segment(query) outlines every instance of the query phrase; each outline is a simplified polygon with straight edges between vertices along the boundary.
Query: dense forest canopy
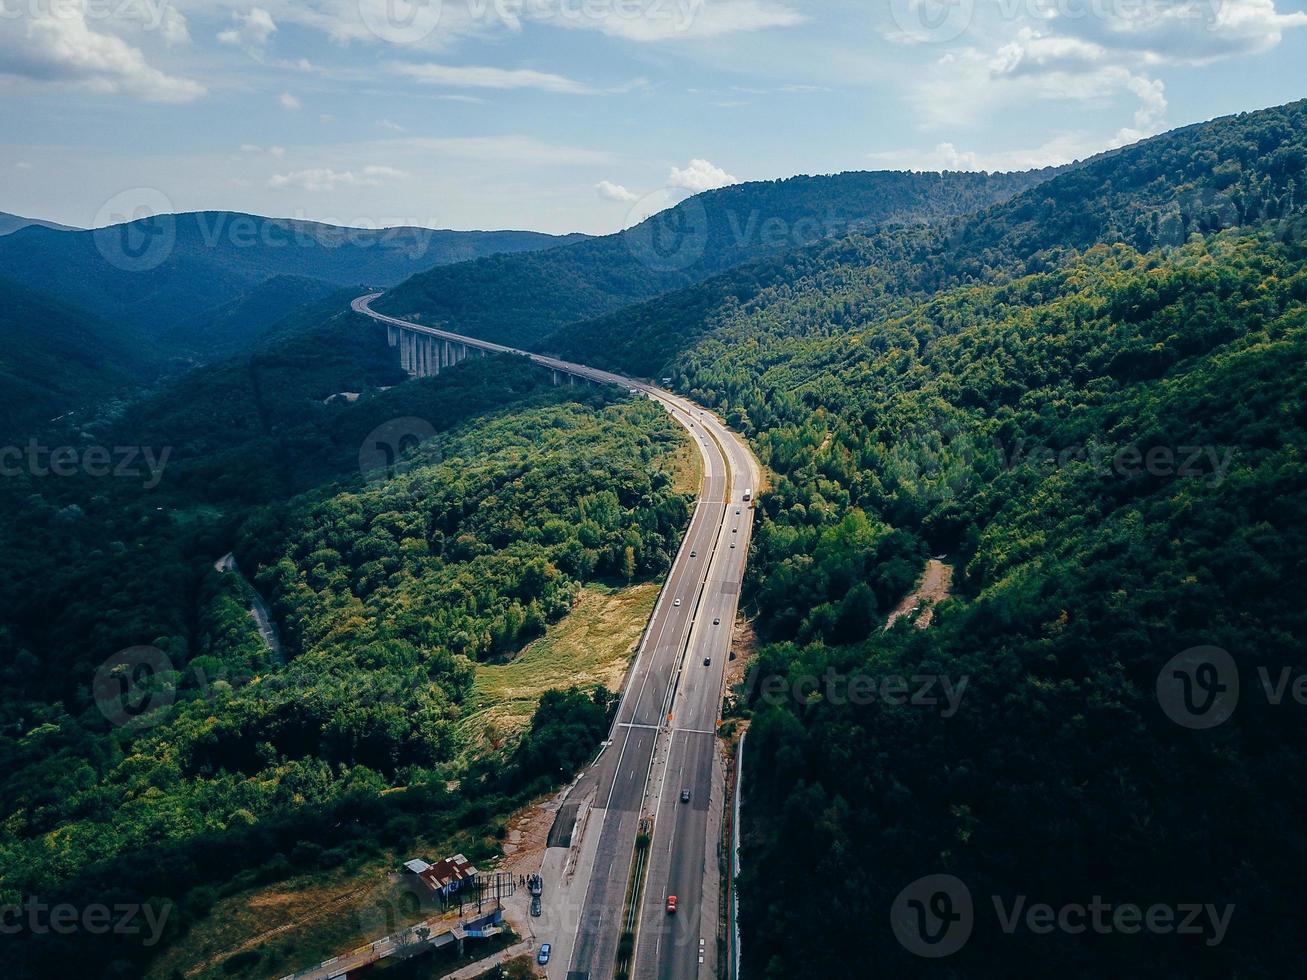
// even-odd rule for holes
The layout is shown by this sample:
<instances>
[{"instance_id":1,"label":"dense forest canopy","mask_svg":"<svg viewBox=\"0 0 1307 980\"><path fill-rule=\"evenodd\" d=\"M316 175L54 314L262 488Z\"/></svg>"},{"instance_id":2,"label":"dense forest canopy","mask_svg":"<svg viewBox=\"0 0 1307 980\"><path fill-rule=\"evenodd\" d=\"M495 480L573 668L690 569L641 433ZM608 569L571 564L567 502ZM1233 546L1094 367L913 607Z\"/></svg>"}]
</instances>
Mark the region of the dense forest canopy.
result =
<instances>
[{"instance_id":1,"label":"dense forest canopy","mask_svg":"<svg viewBox=\"0 0 1307 980\"><path fill-rule=\"evenodd\" d=\"M1307 104L1295 104L1179 130L1078 164L992 207L927 226L890 224L754 263L611 316L565 325L540 342L541 348L570 358L584 355L609 367L652 378L670 372L705 338L750 345L767 342L769 363L786 361L787 348L769 341L814 333L857 333L945 289L973 283L991 283L1054 268L1095 244L1120 241L1142 251L1183 245L1191 235L1268 222L1281 222L1282 235L1300 238L1307 208L1307 148L1303 134ZM710 341L699 350L709 355L720 349ZM741 373L738 384L754 383Z\"/></svg>"},{"instance_id":2,"label":"dense forest canopy","mask_svg":"<svg viewBox=\"0 0 1307 980\"><path fill-rule=\"evenodd\" d=\"M529 728L490 758L468 757L458 726L477 662L510 657L567 613L584 584L653 579L665 572L688 519L688 499L673 488L667 462L687 438L655 405L616 389L553 388L548 374L517 358L475 359L433 378L391 387L401 376L381 330L331 296L298 312L286 335L91 422L74 421L41 437L49 446L139 443L158 466L129 481L82 472L60 479L26 469L1 483L4 619L0 626L0 765L5 833L0 841L0 902L92 892L172 907L165 946L207 913L216 897L288 878L307 861L321 869L346 867L392 848L481 828L575 771L607 728L613 704L607 691L557 691L543 697ZM77 975L136 976L158 948L79 937L26 936L9 963L14 975ZM248 613L254 587L266 598L282 644L269 649ZM421 440L396 466L374 468L365 449L389 438L397 451ZM232 550L249 580L214 568Z\"/></svg>"},{"instance_id":3,"label":"dense forest canopy","mask_svg":"<svg viewBox=\"0 0 1307 980\"><path fill-rule=\"evenodd\" d=\"M610 336L609 365L661 374L747 432L773 474L750 572L763 649L739 700L754 717L747 745L741 896L745 976L844 975L852 961L907 975L1010 976L1013 962L1032 974L1281 975L1302 943L1295 854L1305 846L1292 818L1306 798L1296 778L1304 748L1294 704L1273 704L1258 677L1302 676L1307 622L1297 597L1307 588L1307 472L1301 458L1307 420L1307 197L1307 104L1300 103L1176 132L1093 160L991 209L940 228L882 228L743 269L630 312L559 332L548 345L566 353ZM1050 936L1000 928L992 899L1011 905L1019 895L1031 903L1204 903L1235 909L1217 944L1192 936ZM965 948L940 964L911 955L890 928L895 898L916 879L945 872L963 881L975 902L974 932ZM1234 717L1209 734L1177 725L1158 702L1158 674L1176 655L1205 646L1229 652L1245 692ZM926 630L883 624L933 554L955 567L954 591ZM849 681L922 676L962 694L951 710L890 697L848 698ZM854 930L812 931L810 908L793 898L817 884Z\"/></svg>"}]
</instances>

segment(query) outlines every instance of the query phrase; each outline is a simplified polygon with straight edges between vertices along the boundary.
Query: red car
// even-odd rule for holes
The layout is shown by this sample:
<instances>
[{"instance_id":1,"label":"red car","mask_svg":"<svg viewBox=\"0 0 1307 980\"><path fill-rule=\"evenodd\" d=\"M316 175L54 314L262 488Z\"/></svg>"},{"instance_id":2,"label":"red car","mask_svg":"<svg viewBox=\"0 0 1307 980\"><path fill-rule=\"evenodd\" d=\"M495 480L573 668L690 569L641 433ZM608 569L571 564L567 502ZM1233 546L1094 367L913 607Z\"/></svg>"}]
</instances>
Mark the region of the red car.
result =
<instances>
[{"instance_id":1,"label":"red car","mask_svg":"<svg viewBox=\"0 0 1307 980\"><path fill-rule=\"evenodd\" d=\"M669 895L667 899L667 914L675 914L677 910L677 896L673 895Z\"/></svg>"}]
</instances>

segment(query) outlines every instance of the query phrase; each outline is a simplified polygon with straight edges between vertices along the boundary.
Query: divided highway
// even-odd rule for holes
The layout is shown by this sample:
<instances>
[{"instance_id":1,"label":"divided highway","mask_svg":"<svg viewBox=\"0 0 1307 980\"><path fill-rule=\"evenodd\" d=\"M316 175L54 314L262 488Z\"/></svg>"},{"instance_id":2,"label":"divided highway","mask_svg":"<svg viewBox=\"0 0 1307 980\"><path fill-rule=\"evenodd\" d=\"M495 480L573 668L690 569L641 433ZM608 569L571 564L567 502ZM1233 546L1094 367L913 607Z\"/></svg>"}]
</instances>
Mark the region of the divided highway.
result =
<instances>
[{"instance_id":1,"label":"divided highway","mask_svg":"<svg viewBox=\"0 0 1307 980\"><path fill-rule=\"evenodd\" d=\"M573 786L564 808L586 839L570 842L571 826L562 829L571 849L567 894L575 897L576 913L559 915L559 935L541 935L553 948L549 977L570 980L606 980L613 975L631 864L641 815L655 815L632 977L677 980L715 976L719 870L716 857L723 809L721 781L713 778L724 676L752 530L753 507L742 496L760 483L760 468L747 447L719 419L688 400L636 379L384 316L369 308L377 292L352 301L353 310L392 325L491 352L521 355L546 368L642 392L657 401L694 436L704 467L699 502L642 640L606 748ZM666 898L677 895L677 914L667 915Z\"/></svg>"}]
</instances>

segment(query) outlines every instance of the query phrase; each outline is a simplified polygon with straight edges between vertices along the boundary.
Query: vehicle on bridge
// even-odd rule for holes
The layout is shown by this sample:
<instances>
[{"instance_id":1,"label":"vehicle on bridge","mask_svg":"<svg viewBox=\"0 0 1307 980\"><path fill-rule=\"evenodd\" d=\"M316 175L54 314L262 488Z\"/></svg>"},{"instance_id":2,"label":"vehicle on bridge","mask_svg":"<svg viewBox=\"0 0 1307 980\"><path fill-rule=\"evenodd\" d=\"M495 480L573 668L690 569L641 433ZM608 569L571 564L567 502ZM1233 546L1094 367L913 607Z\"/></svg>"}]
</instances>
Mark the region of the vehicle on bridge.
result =
<instances>
[{"instance_id":1,"label":"vehicle on bridge","mask_svg":"<svg viewBox=\"0 0 1307 980\"><path fill-rule=\"evenodd\" d=\"M750 501L752 498L752 488L747 488L744 492L742 499L746 502Z\"/></svg>"},{"instance_id":2,"label":"vehicle on bridge","mask_svg":"<svg viewBox=\"0 0 1307 980\"><path fill-rule=\"evenodd\" d=\"M666 908L667 914L675 914L677 910L677 895L668 895Z\"/></svg>"}]
</instances>

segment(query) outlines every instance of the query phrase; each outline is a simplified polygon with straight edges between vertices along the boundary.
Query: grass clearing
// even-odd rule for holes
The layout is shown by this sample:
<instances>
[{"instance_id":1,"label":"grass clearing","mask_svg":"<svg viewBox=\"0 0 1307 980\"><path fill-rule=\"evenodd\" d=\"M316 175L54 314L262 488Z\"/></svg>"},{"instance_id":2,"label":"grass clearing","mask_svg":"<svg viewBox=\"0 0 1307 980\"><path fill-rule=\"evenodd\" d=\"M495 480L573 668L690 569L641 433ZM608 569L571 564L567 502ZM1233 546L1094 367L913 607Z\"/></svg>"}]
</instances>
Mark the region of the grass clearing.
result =
<instances>
[{"instance_id":1,"label":"grass clearing","mask_svg":"<svg viewBox=\"0 0 1307 980\"><path fill-rule=\"evenodd\" d=\"M618 589L586 587L571 612L506 664L478 664L468 714L461 729L474 752L495 748L504 739L526 728L543 693L549 689L601 684L615 691L619 689L640 636L651 615L660 587L655 581Z\"/></svg>"},{"instance_id":2,"label":"grass clearing","mask_svg":"<svg viewBox=\"0 0 1307 980\"><path fill-rule=\"evenodd\" d=\"M674 488L677 492L698 495L703 473L703 461L694 439L677 424L676 429L682 436L676 449L666 454L659 462L661 468L668 472L672 479Z\"/></svg>"}]
</instances>

